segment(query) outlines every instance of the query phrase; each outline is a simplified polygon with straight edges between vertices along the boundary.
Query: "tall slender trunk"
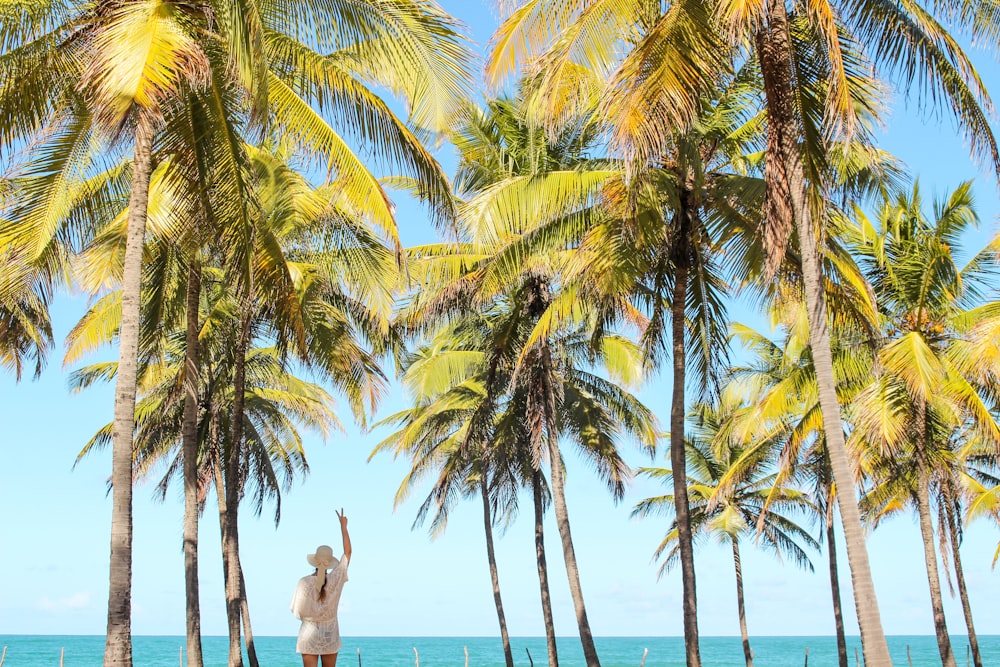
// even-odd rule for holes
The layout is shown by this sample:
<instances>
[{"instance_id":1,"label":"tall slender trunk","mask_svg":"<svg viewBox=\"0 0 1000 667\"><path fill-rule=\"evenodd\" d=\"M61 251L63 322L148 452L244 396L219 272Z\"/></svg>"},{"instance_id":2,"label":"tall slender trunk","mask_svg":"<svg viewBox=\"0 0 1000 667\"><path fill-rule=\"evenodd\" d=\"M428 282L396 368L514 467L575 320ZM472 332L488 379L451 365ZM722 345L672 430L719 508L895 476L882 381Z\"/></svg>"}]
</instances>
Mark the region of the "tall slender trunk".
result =
<instances>
[{"instance_id":1,"label":"tall slender trunk","mask_svg":"<svg viewBox=\"0 0 1000 667\"><path fill-rule=\"evenodd\" d=\"M856 489L845 440L837 395L817 234L807 200L802 161L798 146L799 132L792 95L792 73L786 9L782 1L769 2L767 25L756 34L756 46L764 82L768 116L768 157L766 172L770 199L775 201L787 196L791 202L800 242L803 280L810 334L810 339L828 451L843 525L857 613L867 667L892 667L876 597L856 496Z\"/></svg>"},{"instance_id":2,"label":"tall slender trunk","mask_svg":"<svg viewBox=\"0 0 1000 667\"><path fill-rule=\"evenodd\" d=\"M546 634L549 667L558 667L558 656L554 623L547 573L547 566L544 542L544 507L542 489L542 476L540 471L534 470L532 474L532 485L534 508L536 561L539 580L543 618Z\"/></svg>"},{"instance_id":3,"label":"tall slender trunk","mask_svg":"<svg viewBox=\"0 0 1000 667\"><path fill-rule=\"evenodd\" d=\"M925 563L932 606L935 631L943 667L956 667L946 623L935 546L934 530L931 516L929 495L930 475L926 447L926 404L918 399L915 445L915 454L917 466L917 480L916 497Z\"/></svg>"},{"instance_id":4,"label":"tall slender trunk","mask_svg":"<svg viewBox=\"0 0 1000 667\"><path fill-rule=\"evenodd\" d=\"M229 667L243 667L240 630L241 616L241 587L239 561L238 508L242 486L241 464L244 420L246 356L250 334L249 296L243 306L234 366L233 387L232 429L226 463L225 479L226 513L223 531L223 549L229 565L226 569L226 593L229 640Z\"/></svg>"},{"instance_id":5,"label":"tall slender trunk","mask_svg":"<svg viewBox=\"0 0 1000 667\"><path fill-rule=\"evenodd\" d=\"M224 581L228 582L231 570L240 568L234 565L231 551L226 548L226 535L228 520L228 504L226 498L226 491L222 461L223 457L221 443L217 443L213 448L213 475L218 504L219 518L222 537L222 557L224 577ZM227 602L228 600L228 583L227 584ZM239 577L242 581L242 571Z\"/></svg>"},{"instance_id":6,"label":"tall slender trunk","mask_svg":"<svg viewBox=\"0 0 1000 667\"><path fill-rule=\"evenodd\" d=\"M498 569L495 554L492 526L493 522L489 499L487 474L484 470L480 478L480 489L483 503L484 521L484 528L489 566L494 598L504 651L506 666L513 667L514 664L502 601L499 580Z\"/></svg>"},{"instance_id":7,"label":"tall slender trunk","mask_svg":"<svg viewBox=\"0 0 1000 667\"><path fill-rule=\"evenodd\" d=\"M193 253L188 273L186 303L186 338L184 380L184 407L182 433L184 495L184 527L183 532L186 604L187 662L188 667L203 667L201 635L198 566L198 527L199 523L198 506L199 477L198 473L199 363L199 307L201 287L201 268Z\"/></svg>"},{"instance_id":8,"label":"tall slender trunk","mask_svg":"<svg viewBox=\"0 0 1000 667\"><path fill-rule=\"evenodd\" d=\"M119 337L119 362L116 380L113 429L112 466L112 505L107 626L106 642L103 663L105 667L132 667L131 618L132 549L133 529L132 507L133 475L133 445L141 297L142 257L146 223L152 160L153 120L146 114L141 112L135 134L132 186L130 196L123 273L121 323Z\"/></svg>"},{"instance_id":9,"label":"tall slender trunk","mask_svg":"<svg viewBox=\"0 0 1000 667\"><path fill-rule=\"evenodd\" d=\"M248 599L246 588L244 575L241 563L237 553L237 566L239 570L240 586L240 595L241 615L243 623L243 629L247 651L248 661L251 667L259 667L259 663L256 652L254 639L250 617Z\"/></svg>"},{"instance_id":10,"label":"tall slender trunk","mask_svg":"<svg viewBox=\"0 0 1000 667\"><path fill-rule=\"evenodd\" d=\"M688 242L691 229L690 212L684 199L677 217L675 246L673 251L674 271L674 284L671 299L672 370L673 374L670 425L670 455L673 484L675 517L677 522L679 551L682 577L682 604L686 659L687 667L701 667L697 610L697 601L693 538L691 527L686 475L685 425L686 407L685 387L686 377L686 349L685 345L686 325L686 303L689 268Z\"/></svg>"},{"instance_id":11,"label":"tall slender trunk","mask_svg":"<svg viewBox=\"0 0 1000 667\"><path fill-rule=\"evenodd\" d=\"M561 539L566 570L577 619L585 660L588 667L600 667L600 663L589 624L583 596L578 567L570 529L570 524L565 499L564 476L558 442L558 437L553 431L548 436L554 513Z\"/></svg>"},{"instance_id":12,"label":"tall slender trunk","mask_svg":"<svg viewBox=\"0 0 1000 667\"><path fill-rule=\"evenodd\" d=\"M834 521L833 517L835 500L832 488L828 488L826 496L826 509L825 518L830 580L833 608L835 620L839 667L849 667L845 628L843 620L835 538Z\"/></svg>"},{"instance_id":13,"label":"tall slender trunk","mask_svg":"<svg viewBox=\"0 0 1000 667\"><path fill-rule=\"evenodd\" d=\"M944 500L946 507L946 517L949 539L954 562L957 585L966 623L974 667L983 667L982 658L974 625L960 553L961 540L958 533L958 518L955 513L955 499L954 488L949 480L946 485L947 489L947 496Z\"/></svg>"},{"instance_id":14,"label":"tall slender trunk","mask_svg":"<svg viewBox=\"0 0 1000 667\"><path fill-rule=\"evenodd\" d=\"M736 577L736 586L739 622L746 667L753 667L753 654L750 645L746 620L743 583L741 561L737 538L733 535L732 540L732 547L735 573Z\"/></svg>"},{"instance_id":15,"label":"tall slender trunk","mask_svg":"<svg viewBox=\"0 0 1000 667\"><path fill-rule=\"evenodd\" d=\"M558 442L559 436L557 411L559 387L556 383L556 370L547 340L543 340L532 350L537 357L537 370L532 382L533 400L529 399L528 411L541 418L539 436L533 444L533 449L541 450L547 449L550 464L553 504L557 527L560 535L567 577L576 615L583 652L587 667L601 667L587 615L571 531L565 496L565 486L563 464ZM546 299L547 286L536 284L536 294L533 300L537 315ZM532 409L532 402L540 409Z\"/></svg>"}]
</instances>

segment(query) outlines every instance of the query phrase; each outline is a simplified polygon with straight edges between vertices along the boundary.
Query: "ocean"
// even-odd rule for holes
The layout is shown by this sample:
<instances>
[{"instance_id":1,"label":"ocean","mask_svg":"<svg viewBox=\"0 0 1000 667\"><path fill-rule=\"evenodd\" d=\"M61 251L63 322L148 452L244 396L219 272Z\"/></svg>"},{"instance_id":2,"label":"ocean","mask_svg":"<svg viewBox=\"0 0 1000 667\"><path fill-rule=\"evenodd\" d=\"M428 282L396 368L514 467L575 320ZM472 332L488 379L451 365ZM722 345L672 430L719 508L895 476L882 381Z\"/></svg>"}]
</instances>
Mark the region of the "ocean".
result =
<instances>
[{"instance_id":1,"label":"ocean","mask_svg":"<svg viewBox=\"0 0 1000 667\"><path fill-rule=\"evenodd\" d=\"M505 663L499 638L470 637L350 637L345 639L337 667L416 667L418 658L422 667L464 667L467 648L469 667L503 667ZM0 635L0 650L7 648L3 667L56 667L64 650L64 667L97 667L102 664L104 636ZM646 649L645 667L684 667L683 639L676 637L605 637L595 639L603 667L640 667ZM751 637L757 667L803 667L808 646L808 665L812 667L836 666L836 641L832 636L816 637ZM136 667L180 667L180 652L185 640L179 636L135 636L133 642L133 659ZM892 636L888 641L895 666L908 667L907 647L914 667L941 666L934 636ZM300 667L301 661L294 651L295 637L257 637L255 643L260 665L264 667ZM744 665L741 642L738 637L702 637L701 642L702 662L707 667ZM547 654L544 637L516 637L511 640L515 663L518 667L545 666ZM228 639L213 636L203 638L203 650L206 667L226 667ZM558 640L560 667L585 667L578 638L565 637ZM979 637L985 665L1000 666L1000 635ZM967 642L965 636L955 636L953 644L958 665L967 666ZM848 649L851 667L855 667L855 647L860 652L859 637L848 637Z\"/></svg>"}]
</instances>

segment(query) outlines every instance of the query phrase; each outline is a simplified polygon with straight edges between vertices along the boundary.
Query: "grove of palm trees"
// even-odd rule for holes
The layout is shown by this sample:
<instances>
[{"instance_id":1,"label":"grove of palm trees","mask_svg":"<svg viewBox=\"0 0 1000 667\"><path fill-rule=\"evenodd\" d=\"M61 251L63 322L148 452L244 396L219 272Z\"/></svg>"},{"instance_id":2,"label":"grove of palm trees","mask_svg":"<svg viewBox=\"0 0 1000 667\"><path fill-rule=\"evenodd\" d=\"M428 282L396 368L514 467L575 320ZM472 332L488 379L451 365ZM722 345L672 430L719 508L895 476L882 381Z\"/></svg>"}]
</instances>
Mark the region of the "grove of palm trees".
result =
<instances>
[{"instance_id":1,"label":"grove of palm trees","mask_svg":"<svg viewBox=\"0 0 1000 667\"><path fill-rule=\"evenodd\" d=\"M626 605L635 627L684 638L672 664L717 665L703 643L720 626L711 610L726 607L742 664L754 665L756 610L768 608L770 634L801 634L805 608L837 642L836 665L892 666L887 634L934 634L933 665L989 664L990 635L1000 523L1000 239L984 206L1000 188L1000 160L990 88L1000 47L1000 9L990 1L475 0L0 0L0 354L9 432L0 455L23 463L2 500L18 518L56 500L44 521L15 520L13 591L38 578L41 631L25 611L24 634L77 634L64 611L100 616L105 667L144 664L133 636L160 633L144 590L173 601L183 665L209 665L202 638L226 632L229 667L264 664L253 632L281 627L302 556L333 534L335 506L420 531L419 542L354 522L357 562L348 591L388 614L372 635L399 636L412 626L439 636L485 627L500 638L503 664L617 665L602 656L605 613L621 578L643 577L643 604ZM955 134L964 170L939 191L886 145L908 113ZM822 599L754 600L755 582L802 569L823 592ZM881 583L874 547L888 525L913 538L891 556L920 576ZM19 563L66 549L101 590L41 562L22 572ZM377 579L422 592L427 609L402 611L395 593ZM517 635L545 635L546 655L522 656ZM174 571L151 570L164 549L182 557ZM72 469L73 485L47 485L46 471ZM83 533L100 534L105 546L79 551ZM973 532L988 536L989 549L962 547ZM489 35L471 30L458 14L489 24ZM422 618L424 625L392 624L395 613ZM622 535L639 528L657 536L641 543ZM489 604L489 620L462 612ZM566 657L567 634L583 662Z\"/></svg>"}]
</instances>

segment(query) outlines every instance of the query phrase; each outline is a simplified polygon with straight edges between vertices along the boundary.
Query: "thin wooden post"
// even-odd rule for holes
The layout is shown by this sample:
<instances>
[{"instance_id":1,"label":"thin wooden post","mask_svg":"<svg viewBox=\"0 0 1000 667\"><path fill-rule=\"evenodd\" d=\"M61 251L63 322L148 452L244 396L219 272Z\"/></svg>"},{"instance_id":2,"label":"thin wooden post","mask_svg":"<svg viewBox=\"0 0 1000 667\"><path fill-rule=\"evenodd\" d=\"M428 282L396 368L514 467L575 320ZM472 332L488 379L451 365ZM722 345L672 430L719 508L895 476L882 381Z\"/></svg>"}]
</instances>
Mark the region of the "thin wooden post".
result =
<instances>
[{"instance_id":1,"label":"thin wooden post","mask_svg":"<svg viewBox=\"0 0 1000 667\"><path fill-rule=\"evenodd\" d=\"M465 662L465 667L468 667L469 663L469 654L468 650L466 645L466 647L462 647L464 648Z\"/></svg>"},{"instance_id":2,"label":"thin wooden post","mask_svg":"<svg viewBox=\"0 0 1000 667\"><path fill-rule=\"evenodd\" d=\"M648 647L644 649L644 651L643 656L640 665L640 667L644 667L644 664L649 651Z\"/></svg>"},{"instance_id":3,"label":"thin wooden post","mask_svg":"<svg viewBox=\"0 0 1000 667\"><path fill-rule=\"evenodd\" d=\"M180 667L184 667L183 656L183 646L182 646L180 647L179 648L179 665Z\"/></svg>"},{"instance_id":4,"label":"thin wooden post","mask_svg":"<svg viewBox=\"0 0 1000 667\"><path fill-rule=\"evenodd\" d=\"M913 667L913 662L912 660L910 647L907 643L906 648L906 650L909 667Z\"/></svg>"},{"instance_id":5,"label":"thin wooden post","mask_svg":"<svg viewBox=\"0 0 1000 667\"><path fill-rule=\"evenodd\" d=\"M809 648L807 645L805 648L805 656L804 667L808 667L809 657Z\"/></svg>"},{"instance_id":6,"label":"thin wooden post","mask_svg":"<svg viewBox=\"0 0 1000 667\"><path fill-rule=\"evenodd\" d=\"M854 650L856 659L856 666L860 667L861 663L860 660L858 647L856 646Z\"/></svg>"},{"instance_id":7,"label":"thin wooden post","mask_svg":"<svg viewBox=\"0 0 1000 667\"><path fill-rule=\"evenodd\" d=\"M971 644L967 644L967 667L971 666Z\"/></svg>"},{"instance_id":8,"label":"thin wooden post","mask_svg":"<svg viewBox=\"0 0 1000 667\"><path fill-rule=\"evenodd\" d=\"M4 663L5 657L7 650L7 646L4 646L2 652L1 654L0 652L0 667L2 667L3 663Z\"/></svg>"},{"instance_id":9,"label":"thin wooden post","mask_svg":"<svg viewBox=\"0 0 1000 667\"><path fill-rule=\"evenodd\" d=\"M360 646L357 650L358 659L358 663L359 667L363 666L362 665L361 651Z\"/></svg>"},{"instance_id":10,"label":"thin wooden post","mask_svg":"<svg viewBox=\"0 0 1000 667\"><path fill-rule=\"evenodd\" d=\"M525 649L529 660L530 666L533 667L533 661L529 650L526 646Z\"/></svg>"},{"instance_id":11,"label":"thin wooden post","mask_svg":"<svg viewBox=\"0 0 1000 667\"><path fill-rule=\"evenodd\" d=\"M60 657L60 661L59 663L60 667L64 667L64 655L65 651L64 646L62 649L61 647Z\"/></svg>"},{"instance_id":12,"label":"thin wooden post","mask_svg":"<svg viewBox=\"0 0 1000 667\"><path fill-rule=\"evenodd\" d=\"M412 647L415 655L415 667L419 667L419 655L416 647Z\"/></svg>"}]
</instances>

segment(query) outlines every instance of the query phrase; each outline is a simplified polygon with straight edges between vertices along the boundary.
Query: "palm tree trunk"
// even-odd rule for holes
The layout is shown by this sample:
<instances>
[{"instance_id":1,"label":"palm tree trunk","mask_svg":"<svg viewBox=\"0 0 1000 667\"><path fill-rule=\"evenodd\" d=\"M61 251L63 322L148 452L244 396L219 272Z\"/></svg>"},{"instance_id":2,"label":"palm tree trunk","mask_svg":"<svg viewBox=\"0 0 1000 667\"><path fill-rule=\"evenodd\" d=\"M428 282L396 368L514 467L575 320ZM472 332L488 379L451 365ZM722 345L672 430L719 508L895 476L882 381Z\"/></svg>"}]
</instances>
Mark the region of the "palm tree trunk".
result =
<instances>
[{"instance_id":1,"label":"palm tree trunk","mask_svg":"<svg viewBox=\"0 0 1000 667\"><path fill-rule=\"evenodd\" d=\"M541 595L541 602L546 635L549 667L558 667L558 657L551 600L547 574L547 566L544 542L544 507L542 491L542 477L540 471L534 470L532 474L532 485L534 508L536 561Z\"/></svg>"},{"instance_id":2,"label":"palm tree trunk","mask_svg":"<svg viewBox=\"0 0 1000 667\"><path fill-rule=\"evenodd\" d=\"M251 667L260 667L256 653L254 640L250 618L248 601L244 576L241 563L238 557L237 566L239 570L240 584L241 593L240 591L241 614L246 645L247 649L248 661Z\"/></svg>"},{"instance_id":3,"label":"palm tree trunk","mask_svg":"<svg viewBox=\"0 0 1000 667\"><path fill-rule=\"evenodd\" d=\"M601 667L588 620L571 533L567 507L565 500L564 475L557 434L551 430L548 436L554 513L561 539L566 570L577 619L585 660L588 667Z\"/></svg>"},{"instance_id":4,"label":"palm tree trunk","mask_svg":"<svg viewBox=\"0 0 1000 667\"><path fill-rule=\"evenodd\" d=\"M824 425L836 487L837 502L840 510L857 613L866 665L873 667L892 667L883 629L855 492L854 478L846 446L840 415L829 334L827 327L825 297L823 293L816 240L810 229L800 229L800 235L808 238L802 243L807 307L809 312L810 337L820 394Z\"/></svg>"},{"instance_id":5,"label":"palm tree trunk","mask_svg":"<svg viewBox=\"0 0 1000 667\"><path fill-rule=\"evenodd\" d=\"M839 667L849 667L845 628L843 620L835 538L834 522L833 517L835 500L832 488L827 491L825 517L830 579L836 630Z\"/></svg>"},{"instance_id":6,"label":"palm tree trunk","mask_svg":"<svg viewBox=\"0 0 1000 667\"><path fill-rule=\"evenodd\" d=\"M738 539L734 536L732 539L732 545L736 582L738 613L744 654L746 667L753 667L753 654L750 646L746 620L744 596L741 561L738 543Z\"/></svg>"},{"instance_id":7,"label":"palm tree trunk","mask_svg":"<svg viewBox=\"0 0 1000 667\"><path fill-rule=\"evenodd\" d=\"M670 455L673 474L674 507L678 531L678 543L682 577L682 604L686 659L687 667L701 667L697 610L697 601L693 541L691 527L686 478L685 422L686 410L685 384L686 380L686 349L685 345L686 323L686 303L689 268L688 237L690 230L690 213L682 200L682 210L678 212L676 237L673 255L675 273L671 306L673 384L672 389L670 427Z\"/></svg>"},{"instance_id":8,"label":"palm tree trunk","mask_svg":"<svg viewBox=\"0 0 1000 667\"><path fill-rule=\"evenodd\" d=\"M184 496L184 558L186 603L187 667L203 667L201 636L198 567L198 497L199 487L198 464L198 423L199 413L198 396L199 374L199 307L201 287L201 270L197 259L192 256L187 283L186 315L187 319L184 380L185 398L182 431Z\"/></svg>"},{"instance_id":9,"label":"palm tree trunk","mask_svg":"<svg viewBox=\"0 0 1000 667\"><path fill-rule=\"evenodd\" d=\"M556 412L558 403L555 366L547 340L543 340L532 350L537 356L537 374L531 381L533 396L529 396L528 412L540 418L536 423L537 429L533 441L533 450L540 452L547 448L550 463L553 504L557 527L561 538L564 561L571 595L574 605L583 652L587 667L601 667L587 615L571 532L566 502L563 463L559 447L559 419ZM534 300L536 306L542 303L546 298L540 293L548 289L537 286L539 290L538 298ZM534 403L538 409L530 407ZM534 418L529 414L529 422Z\"/></svg>"},{"instance_id":10,"label":"palm tree trunk","mask_svg":"<svg viewBox=\"0 0 1000 667\"><path fill-rule=\"evenodd\" d=\"M970 647L975 667L983 667L982 659L974 626L971 608L960 553L960 546L961 542L958 532L958 518L955 513L953 486L949 480L948 487L948 496L945 501L949 538L954 561L955 571L959 594L967 627Z\"/></svg>"},{"instance_id":11,"label":"palm tree trunk","mask_svg":"<svg viewBox=\"0 0 1000 667\"><path fill-rule=\"evenodd\" d=\"M488 559L494 598L504 651L506 667L514 667L513 659L501 596L497 564L495 554L492 527L493 523L488 491L487 475L484 471L480 478L480 487L483 504L484 520L484 527Z\"/></svg>"},{"instance_id":12,"label":"palm tree trunk","mask_svg":"<svg viewBox=\"0 0 1000 667\"><path fill-rule=\"evenodd\" d=\"M915 441L915 451L917 467L917 483L916 494L918 517L923 544L924 557L931 599L935 630L943 667L956 667L955 659L952 651L945 618L935 546L934 531L931 516L929 495L930 473L927 460L926 443L926 403L918 400L917 413L917 425Z\"/></svg>"},{"instance_id":13,"label":"palm tree trunk","mask_svg":"<svg viewBox=\"0 0 1000 667\"><path fill-rule=\"evenodd\" d=\"M240 635L241 611L241 587L239 566L238 519L238 508L242 483L240 465L242 450L245 389L246 354L249 342L250 326L249 305L245 304L242 316L234 366L234 386L232 420L232 430L226 462L225 491L227 509L223 531L223 549L230 566L226 568L226 593L229 640L229 667L243 667Z\"/></svg>"},{"instance_id":14,"label":"palm tree trunk","mask_svg":"<svg viewBox=\"0 0 1000 667\"><path fill-rule=\"evenodd\" d=\"M221 443L216 442L213 446L213 474L218 504L219 517L222 540L222 558L224 577L226 583L227 603L228 601L228 589L229 573L233 569L232 552L227 548L228 504L226 498L226 492L222 462L223 457Z\"/></svg>"},{"instance_id":15,"label":"palm tree trunk","mask_svg":"<svg viewBox=\"0 0 1000 667\"><path fill-rule=\"evenodd\" d=\"M132 667L131 618L132 547L133 531L132 508L133 472L132 467L141 295L142 258L146 223L152 160L153 121L147 114L141 113L135 135L132 187L130 195L123 274L121 323L119 337L119 362L116 380L113 431L112 464L112 509L107 627L106 642L103 663L105 667Z\"/></svg>"},{"instance_id":16,"label":"palm tree trunk","mask_svg":"<svg viewBox=\"0 0 1000 667\"><path fill-rule=\"evenodd\" d=\"M768 116L768 158L765 169L771 201L791 201L800 242L803 278L812 353L816 374L827 445L843 526L866 667L892 667L876 597L856 496L856 488L844 436L834 374L818 241L807 199L802 162L798 144L799 132L793 100L790 42L785 4L771 1L768 5L768 24L756 34L756 46L764 82Z\"/></svg>"}]
</instances>

